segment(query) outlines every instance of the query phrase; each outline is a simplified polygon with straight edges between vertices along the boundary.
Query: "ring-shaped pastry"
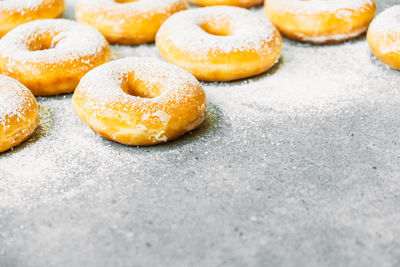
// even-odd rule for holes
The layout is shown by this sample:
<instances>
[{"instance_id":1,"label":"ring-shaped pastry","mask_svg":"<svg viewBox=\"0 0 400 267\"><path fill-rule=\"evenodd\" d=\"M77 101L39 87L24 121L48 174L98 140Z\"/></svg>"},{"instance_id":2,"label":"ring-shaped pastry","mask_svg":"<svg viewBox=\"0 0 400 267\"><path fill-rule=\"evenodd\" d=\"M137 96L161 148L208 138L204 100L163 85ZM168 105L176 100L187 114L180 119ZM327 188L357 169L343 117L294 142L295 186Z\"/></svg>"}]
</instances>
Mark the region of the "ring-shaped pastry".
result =
<instances>
[{"instance_id":1,"label":"ring-shaped pastry","mask_svg":"<svg viewBox=\"0 0 400 267\"><path fill-rule=\"evenodd\" d=\"M95 0L82 0L78 5L76 9L76 17L78 21L86 23L97 29L106 37L109 42L118 44L135 45L152 42L154 41L156 33L163 22L171 15L182 10L187 9L187 5L186 0Z\"/></svg>"},{"instance_id":2,"label":"ring-shaped pastry","mask_svg":"<svg viewBox=\"0 0 400 267\"><path fill-rule=\"evenodd\" d=\"M73 97L73 107L78 116L96 132L106 138L126 145L145 146L161 143L177 138L199 126L205 118L206 110L206 98L204 90L197 80L189 73L175 66L161 61L148 58L124 58L103 65L91 71L83 77L76 90Z\"/></svg>"},{"instance_id":3,"label":"ring-shaped pastry","mask_svg":"<svg viewBox=\"0 0 400 267\"><path fill-rule=\"evenodd\" d=\"M78 84L80 79L91 69L108 61L110 56L110 49L108 43L101 34L94 29L86 25L69 20L59 19L50 19L48 20L39 20L27 23L17 27L4 36L0 41L0 73L14 78L18 80L32 91L36 95L54 95L72 92Z\"/></svg>"},{"instance_id":4,"label":"ring-shaped pastry","mask_svg":"<svg viewBox=\"0 0 400 267\"><path fill-rule=\"evenodd\" d=\"M156 45L164 59L189 71L197 78L204 81L230 81L257 75L266 71L272 67L279 58L282 46L282 40L278 31L267 19L259 17L246 9L235 7L219 6L182 11L172 16L161 26L156 38Z\"/></svg>"},{"instance_id":5,"label":"ring-shaped pastry","mask_svg":"<svg viewBox=\"0 0 400 267\"><path fill-rule=\"evenodd\" d=\"M265 0L265 11L271 22L286 36L297 41L317 44L338 43L358 36L366 31L376 12L376 6L374 0L277 0Z\"/></svg>"}]
</instances>

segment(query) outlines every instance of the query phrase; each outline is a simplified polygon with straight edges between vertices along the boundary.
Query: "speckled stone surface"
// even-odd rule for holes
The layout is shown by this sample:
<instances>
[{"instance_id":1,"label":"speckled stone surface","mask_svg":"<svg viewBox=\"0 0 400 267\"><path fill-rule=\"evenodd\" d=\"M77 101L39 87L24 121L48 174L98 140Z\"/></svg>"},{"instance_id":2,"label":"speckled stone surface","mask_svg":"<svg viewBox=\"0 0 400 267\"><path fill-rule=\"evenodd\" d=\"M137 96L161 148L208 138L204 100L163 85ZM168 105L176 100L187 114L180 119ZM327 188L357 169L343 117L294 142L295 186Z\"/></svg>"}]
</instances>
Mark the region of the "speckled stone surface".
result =
<instances>
[{"instance_id":1,"label":"speckled stone surface","mask_svg":"<svg viewBox=\"0 0 400 267\"><path fill-rule=\"evenodd\" d=\"M199 129L172 143L148 148L126 147L100 138L77 118L71 109L71 95L39 99L41 124L31 139L13 150L0 155L0 267L29 266L314 266L400 266L400 73L387 68L372 56L364 37L340 45L310 46L285 40L281 61L268 73L251 79L229 83L203 83L208 99L208 119ZM136 47L114 46L114 58L132 55L159 57L153 44ZM378 0L379 10L395 4L398 0ZM74 3L70 1L65 17L72 17ZM261 8L253 11L262 17L263 12Z\"/></svg>"}]
</instances>

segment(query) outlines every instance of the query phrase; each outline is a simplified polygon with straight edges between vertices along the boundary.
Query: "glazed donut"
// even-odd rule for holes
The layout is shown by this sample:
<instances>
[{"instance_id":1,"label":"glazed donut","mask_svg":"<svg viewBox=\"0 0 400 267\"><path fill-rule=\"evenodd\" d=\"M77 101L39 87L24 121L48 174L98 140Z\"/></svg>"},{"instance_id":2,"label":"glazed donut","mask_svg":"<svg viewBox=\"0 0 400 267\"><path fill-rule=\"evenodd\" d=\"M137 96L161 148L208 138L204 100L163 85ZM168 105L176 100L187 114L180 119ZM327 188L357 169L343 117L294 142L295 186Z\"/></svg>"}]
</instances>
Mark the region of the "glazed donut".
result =
<instances>
[{"instance_id":1,"label":"glazed donut","mask_svg":"<svg viewBox=\"0 0 400 267\"><path fill-rule=\"evenodd\" d=\"M171 16L161 27L156 38L156 44L164 59L189 71L197 78L204 81L229 81L257 75L266 71L273 66L280 56L282 41L280 34L271 23L264 18L259 18L251 12L242 8L223 6L215 6L183 11Z\"/></svg>"},{"instance_id":2,"label":"glazed donut","mask_svg":"<svg viewBox=\"0 0 400 267\"><path fill-rule=\"evenodd\" d=\"M394 69L400 70L400 4L389 8L380 13L372 22L369 28L367 35L367 39L371 49L374 55L380 60L389 66Z\"/></svg>"},{"instance_id":3,"label":"glazed donut","mask_svg":"<svg viewBox=\"0 0 400 267\"><path fill-rule=\"evenodd\" d=\"M51 20L39 20L27 23L17 27L4 36L0 41L0 73L14 78L18 80L31 90L36 95L54 95L72 92L78 84L81 77L91 69L108 61L110 54L110 49L107 42L102 35L90 27L73 21L61 19Z\"/></svg>"},{"instance_id":4,"label":"glazed donut","mask_svg":"<svg viewBox=\"0 0 400 267\"><path fill-rule=\"evenodd\" d=\"M247 8L259 5L263 3L263 0L189 0L190 3L200 6L214 6L218 5L235 6L240 7Z\"/></svg>"},{"instance_id":5,"label":"glazed donut","mask_svg":"<svg viewBox=\"0 0 400 267\"><path fill-rule=\"evenodd\" d=\"M12 0L4 0L0 2L0 37L4 36L8 32L14 28L20 25L34 20L55 18L61 16L65 8L64 0L18 0L20 1Z\"/></svg>"},{"instance_id":6,"label":"glazed donut","mask_svg":"<svg viewBox=\"0 0 400 267\"><path fill-rule=\"evenodd\" d=\"M0 152L3 152L21 143L29 137L36 128L39 122L37 104L34 96L26 87L16 80L0 74Z\"/></svg>"},{"instance_id":7,"label":"glazed donut","mask_svg":"<svg viewBox=\"0 0 400 267\"><path fill-rule=\"evenodd\" d=\"M110 62L91 71L83 77L76 90L73 97L73 107L78 116L96 132L106 138L127 145L144 146L153 145L175 139L199 126L205 118L206 106L206 97L202 87L196 79L187 72L173 65L158 60L147 58L135 58L131 57Z\"/></svg>"},{"instance_id":8,"label":"glazed donut","mask_svg":"<svg viewBox=\"0 0 400 267\"><path fill-rule=\"evenodd\" d=\"M318 44L336 43L356 37L366 31L369 24L375 15L376 7L374 0L279 0L265 0L265 11L271 22L286 36L297 41Z\"/></svg>"},{"instance_id":9,"label":"glazed donut","mask_svg":"<svg viewBox=\"0 0 400 267\"><path fill-rule=\"evenodd\" d=\"M153 42L158 29L165 20L174 13L187 9L187 5L186 0L96 0L81 0L76 9L76 16L77 20L88 24L100 31L110 42L119 44L134 45Z\"/></svg>"}]
</instances>

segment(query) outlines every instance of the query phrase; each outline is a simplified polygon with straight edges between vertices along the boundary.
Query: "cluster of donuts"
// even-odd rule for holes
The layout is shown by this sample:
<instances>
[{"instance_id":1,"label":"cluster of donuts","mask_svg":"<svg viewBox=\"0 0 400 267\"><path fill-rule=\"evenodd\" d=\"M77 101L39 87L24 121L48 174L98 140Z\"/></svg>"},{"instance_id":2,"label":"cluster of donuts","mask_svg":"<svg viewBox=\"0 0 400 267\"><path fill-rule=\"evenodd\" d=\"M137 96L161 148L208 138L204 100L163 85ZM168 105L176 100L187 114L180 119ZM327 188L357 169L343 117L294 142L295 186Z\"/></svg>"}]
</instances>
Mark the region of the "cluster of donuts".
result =
<instances>
[{"instance_id":1,"label":"cluster of donuts","mask_svg":"<svg viewBox=\"0 0 400 267\"><path fill-rule=\"evenodd\" d=\"M38 124L38 109L34 96L47 96L74 92L72 101L74 110L80 118L101 136L126 145L151 145L175 139L199 126L205 120L206 108L206 98L203 88L197 79L204 81L229 81L250 77L267 71L279 60L282 47L281 33L292 40L317 44L337 43L356 37L369 29L367 38L373 52L381 60L394 68L400 69L400 6L393 7L381 13L369 26L375 15L376 7L374 0L264 0L266 17L262 18L245 9L261 4L263 0L188 0L192 4L206 7L189 9L186 0L81 0L75 9L78 22L57 18L62 15L65 7L64 0L5 0L0 2L0 145L0 152L7 150L29 137ZM137 45L154 41L163 59L170 63L148 58L126 58L110 62L110 44Z\"/></svg>"}]
</instances>

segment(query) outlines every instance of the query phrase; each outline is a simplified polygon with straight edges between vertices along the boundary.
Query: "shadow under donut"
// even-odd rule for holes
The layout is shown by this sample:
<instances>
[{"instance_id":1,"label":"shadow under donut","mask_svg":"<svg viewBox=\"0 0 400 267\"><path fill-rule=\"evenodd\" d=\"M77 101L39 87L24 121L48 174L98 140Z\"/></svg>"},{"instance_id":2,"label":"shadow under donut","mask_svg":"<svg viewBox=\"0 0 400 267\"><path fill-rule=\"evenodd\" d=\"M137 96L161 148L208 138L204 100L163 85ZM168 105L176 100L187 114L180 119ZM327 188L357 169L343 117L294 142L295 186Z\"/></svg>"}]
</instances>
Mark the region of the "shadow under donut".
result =
<instances>
[{"instance_id":1,"label":"shadow under donut","mask_svg":"<svg viewBox=\"0 0 400 267\"><path fill-rule=\"evenodd\" d=\"M154 148L158 147L160 149L168 149L201 141L213 140L215 136L219 135L220 130L226 128L224 125L229 125L225 121L219 108L215 105L209 102L208 102L206 119L198 128L193 130L189 132L177 139L173 140L169 142L154 146Z\"/></svg>"},{"instance_id":2,"label":"shadow under donut","mask_svg":"<svg viewBox=\"0 0 400 267\"><path fill-rule=\"evenodd\" d=\"M299 47L315 47L313 48L324 47L337 46L354 43L366 41L366 32L358 36L350 39L338 42L333 42L321 44L318 44L306 42L302 42L291 39L283 35L283 39L285 44L292 46Z\"/></svg>"},{"instance_id":3,"label":"shadow under donut","mask_svg":"<svg viewBox=\"0 0 400 267\"><path fill-rule=\"evenodd\" d=\"M373 51L369 51L369 57L371 64L378 68L386 73L392 73L396 74L400 73L400 71L392 68L388 65L384 63L375 56L372 52Z\"/></svg>"},{"instance_id":4,"label":"shadow under donut","mask_svg":"<svg viewBox=\"0 0 400 267\"><path fill-rule=\"evenodd\" d=\"M48 135L53 125L54 120L54 116L53 113L50 108L40 103L38 103L38 109L40 122L38 126L30 137L19 145L8 150L3 153L0 154L0 156L6 156L15 153L36 142L40 139Z\"/></svg>"},{"instance_id":5,"label":"shadow under donut","mask_svg":"<svg viewBox=\"0 0 400 267\"><path fill-rule=\"evenodd\" d=\"M113 146L116 149L121 149L127 152L136 154L136 153L140 154L144 152L156 151L162 151L171 150L179 148L183 146L192 145L196 145L202 142L208 142L212 139L212 142L216 142L224 136L221 132L226 130L230 128L230 123L223 117L221 112L219 108L215 105L209 102L207 104L207 113L205 121L197 128L185 134L179 138L168 142L151 146L136 147L134 146L126 146L99 136L106 144Z\"/></svg>"}]
</instances>

